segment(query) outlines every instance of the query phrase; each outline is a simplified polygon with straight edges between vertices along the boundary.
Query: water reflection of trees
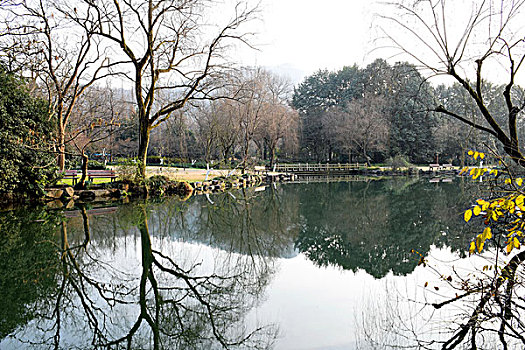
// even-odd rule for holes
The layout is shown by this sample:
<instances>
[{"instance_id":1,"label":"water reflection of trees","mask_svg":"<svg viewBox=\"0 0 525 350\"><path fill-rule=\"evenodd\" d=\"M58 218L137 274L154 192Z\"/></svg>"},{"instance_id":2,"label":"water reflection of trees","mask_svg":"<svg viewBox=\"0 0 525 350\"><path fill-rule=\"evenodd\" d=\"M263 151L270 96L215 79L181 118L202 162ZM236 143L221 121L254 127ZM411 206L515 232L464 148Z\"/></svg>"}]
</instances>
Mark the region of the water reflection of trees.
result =
<instances>
[{"instance_id":1,"label":"water reflection of trees","mask_svg":"<svg viewBox=\"0 0 525 350\"><path fill-rule=\"evenodd\" d=\"M431 184L415 180L411 182L404 179L398 180L363 182L313 184L306 187L301 187L298 193L301 203L309 203L301 206L301 214L304 219L301 233L296 243L298 249L319 265L335 265L355 271L362 268L377 278L383 277L390 271L399 275L409 274L417 266L418 260L410 250L414 249L424 255L432 245L440 246L447 245L462 252L471 236L461 234L460 215L461 210L470 199L468 186L455 184Z\"/></svg>"},{"instance_id":2,"label":"water reflection of trees","mask_svg":"<svg viewBox=\"0 0 525 350\"><path fill-rule=\"evenodd\" d=\"M195 242L183 243L183 233L203 242L207 238L198 238L199 231L192 228L191 216L200 217L177 201L170 201L162 203L121 206L116 213L98 217L90 217L85 210L80 211L81 216L51 227L51 237L55 232L59 238L46 251L26 252L29 256L46 254L47 271L52 271L51 286L38 295L21 301L19 305L30 303L31 314L13 318L12 325L3 324L3 335L10 333L11 340L4 339L3 344L7 347L22 343L59 348L83 347L132 348L236 348L267 348L275 337L275 328L255 326L247 330L245 315L260 299L273 271L271 257L275 252L263 251L271 246L254 234L249 237L249 246L257 247L257 254L240 254L231 250L213 251L196 257L186 251L196 246ZM20 278L30 277L30 270L36 267L26 265L14 272ZM236 217L248 221L252 220L248 209L243 209ZM233 206L250 207L242 198L228 203ZM230 244L240 232L232 232L226 235ZM202 229L214 227L208 224L202 224ZM223 248L227 245L224 239L219 245ZM25 230L21 227L15 234ZM11 251L3 247L6 254Z\"/></svg>"},{"instance_id":3,"label":"water reflection of trees","mask_svg":"<svg viewBox=\"0 0 525 350\"><path fill-rule=\"evenodd\" d=\"M0 304L2 312L2 339L9 333L14 340L3 339L0 347L13 348L23 341L36 346L63 348L210 348L225 347L260 348L270 344L276 332L270 327L245 328L247 314L261 299L274 272L273 257L293 257L294 245L319 265L337 265L352 270L363 269L377 278L391 272L405 275L413 270L418 260L409 252L413 249L425 254L431 245L446 246L461 250L468 246L470 235L452 234L459 231L462 209L472 196L467 187L450 184L434 184L390 180L373 182L317 184L305 186L289 184L257 192L253 189L192 199L187 202L168 200L119 206L113 213L92 217L84 210L79 211L77 217L64 221L58 215L37 211L22 215L1 213L0 231L4 236L0 247L2 291L6 296Z\"/></svg>"},{"instance_id":4,"label":"water reflection of trees","mask_svg":"<svg viewBox=\"0 0 525 350\"><path fill-rule=\"evenodd\" d=\"M44 295L51 293L57 287L55 279L56 269L55 259L56 261L54 238L54 229L61 218L55 214L42 211L22 211L0 212L0 289L2 293L0 300L0 339L13 332L19 324L23 324L35 317L37 310L27 306L35 303Z\"/></svg>"}]
</instances>

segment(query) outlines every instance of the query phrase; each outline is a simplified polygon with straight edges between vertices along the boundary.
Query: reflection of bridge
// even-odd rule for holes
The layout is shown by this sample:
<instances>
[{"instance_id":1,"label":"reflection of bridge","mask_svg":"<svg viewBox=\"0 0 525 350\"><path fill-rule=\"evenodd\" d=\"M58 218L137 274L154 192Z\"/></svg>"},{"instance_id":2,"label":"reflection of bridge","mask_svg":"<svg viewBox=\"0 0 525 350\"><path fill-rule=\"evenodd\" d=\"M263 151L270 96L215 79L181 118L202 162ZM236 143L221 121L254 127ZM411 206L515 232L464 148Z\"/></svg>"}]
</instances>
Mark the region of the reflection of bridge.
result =
<instances>
[{"instance_id":1,"label":"reflection of bridge","mask_svg":"<svg viewBox=\"0 0 525 350\"><path fill-rule=\"evenodd\" d=\"M299 175L345 175L357 174L358 169L362 167L366 167L366 164L361 164L357 163L351 164L334 164L324 163L326 164L318 163L301 163L297 164L280 164L276 165L273 171L283 173L291 173Z\"/></svg>"},{"instance_id":2,"label":"reflection of bridge","mask_svg":"<svg viewBox=\"0 0 525 350\"><path fill-rule=\"evenodd\" d=\"M319 183L340 182L363 182L370 181L365 176L359 175L302 175L295 180L289 182L294 183Z\"/></svg>"}]
</instances>

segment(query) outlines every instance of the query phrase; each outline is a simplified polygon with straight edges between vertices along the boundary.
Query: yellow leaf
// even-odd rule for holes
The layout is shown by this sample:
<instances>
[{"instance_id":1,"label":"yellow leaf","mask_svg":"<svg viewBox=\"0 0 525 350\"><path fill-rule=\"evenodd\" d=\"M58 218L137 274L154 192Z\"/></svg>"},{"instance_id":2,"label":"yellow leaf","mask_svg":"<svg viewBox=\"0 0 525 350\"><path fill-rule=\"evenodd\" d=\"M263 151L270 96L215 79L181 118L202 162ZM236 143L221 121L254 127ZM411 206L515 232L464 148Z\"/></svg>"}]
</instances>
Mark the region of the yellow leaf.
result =
<instances>
[{"instance_id":1,"label":"yellow leaf","mask_svg":"<svg viewBox=\"0 0 525 350\"><path fill-rule=\"evenodd\" d=\"M483 232L483 238L484 240L489 239L493 238L492 237L491 229L490 227L486 227Z\"/></svg>"},{"instance_id":2,"label":"yellow leaf","mask_svg":"<svg viewBox=\"0 0 525 350\"><path fill-rule=\"evenodd\" d=\"M464 167L460 172L459 175L461 175L466 172L468 171L468 167Z\"/></svg>"},{"instance_id":3,"label":"yellow leaf","mask_svg":"<svg viewBox=\"0 0 525 350\"><path fill-rule=\"evenodd\" d=\"M523 179L521 178L517 178L516 181L515 181L518 186L521 186L523 182Z\"/></svg>"},{"instance_id":4,"label":"yellow leaf","mask_svg":"<svg viewBox=\"0 0 525 350\"><path fill-rule=\"evenodd\" d=\"M468 209L470 210L465 211L464 215L464 219L466 223L467 222L471 219L473 212L472 214L472 210Z\"/></svg>"},{"instance_id":5,"label":"yellow leaf","mask_svg":"<svg viewBox=\"0 0 525 350\"><path fill-rule=\"evenodd\" d=\"M523 195L518 195L520 196L516 197L515 202L517 206L523 206L525 201L525 196Z\"/></svg>"},{"instance_id":6,"label":"yellow leaf","mask_svg":"<svg viewBox=\"0 0 525 350\"><path fill-rule=\"evenodd\" d=\"M473 159L477 159L479 155L479 152L475 151L477 152L475 152L473 157L475 158Z\"/></svg>"},{"instance_id":7,"label":"yellow leaf","mask_svg":"<svg viewBox=\"0 0 525 350\"><path fill-rule=\"evenodd\" d=\"M469 173L470 176L473 176L476 171L476 168L472 168Z\"/></svg>"},{"instance_id":8,"label":"yellow leaf","mask_svg":"<svg viewBox=\"0 0 525 350\"><path fill-rule=\"evenodd\" d=\"M470 150L466 153L471 156L474 154L474 151L472 150Z\"/></svg>"},{"instance_id":9,"label":"yellow leaf","mask_svg":"<svg viewBox=\"0 0 525 350\"><path fill-rule=\"evenodd\" d=\"M473 214L476 216L478 216L481 212L481 207L477 206L475 206L473 210Z\"/></svg>"},{"instance_id":10,"label":"yellow leaf","mask_svg":"<svg viewBox=\"0 0 525 350\"><path fill-rule=\"evenodd\" d=\"M511 184L511 179L507 178L506 180L505 178L505 184Z\"/></svg>"},{"instance_id":11,"label":"yellow leaf","mask_svg":"<svg viewBox=\"0 0 525 350\"><path fill-rule=\"evenodd\" d=\"M480 151L479 156L482 160L483 159L485 158L485 154L481 152Z\"/></svg>"},{"instance_id":12,"label":"yellow leaf","mask_svg":"<svg viewBox=\"0 0 525 350\"><path fill-rule=\"evenodd\" d=\"M476 249L476 246L474 242L471 242L470 246L469 251L470 254L474 253Z\"/></svg>"},{"instance_id":13,"label":"yellow leaf","mask_svg":"<svg viewBox=\"0 0 525 350\"><path fill-rule=\"evenodd\" d=\"M478 253L481 253L483 249L484 245L484 242L481 242L478 248Z\"/></svg>"},{"instance_id":14,"label":"yellow leaf","mask_svg":"<svg viewBox=\"0 0 525 350\"><path fill-rule=\"evenodd\" d=\"M480 235L479 234L476 238L476 246L478 247L478 251L480 254L482 250L484 245L484 241L482 236Z\"/></svg>"},{"instance_id":15,"label":"yellow leaf","mask_svg":"<svg viewBox=\"0 0 525 350\"><path fill-rule=\"evenodd\" d=\"M520 243L518 239L516 238L518 237L514 237L513 240L513 244L515 248L519 248L520 247Z\"/></svg>"}]
</instances>

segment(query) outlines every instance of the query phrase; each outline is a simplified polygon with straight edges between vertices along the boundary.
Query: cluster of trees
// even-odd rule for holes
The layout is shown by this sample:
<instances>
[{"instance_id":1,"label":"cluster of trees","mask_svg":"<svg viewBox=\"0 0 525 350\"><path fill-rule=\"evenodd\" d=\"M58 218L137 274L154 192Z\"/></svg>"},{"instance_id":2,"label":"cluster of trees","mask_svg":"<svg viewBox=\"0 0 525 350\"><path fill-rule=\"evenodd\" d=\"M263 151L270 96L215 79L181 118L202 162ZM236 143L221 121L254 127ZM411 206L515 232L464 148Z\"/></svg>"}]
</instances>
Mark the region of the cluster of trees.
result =
<instances>
[{"instance_id":1,"label":"cluster of trees","mask_svg":"<svg viewBox=\"0 0 525 350\"><path fill-rule=\"evenodd\" d=\"M255 154L273 163L279 151L292 153L297 146L298 117L287 102L291 93L291 86L287 81L258 68L235 69L226 56L231 46L248 44L250 34L244 31L244 25L256 17L257 7L245 2L237 2L230 18L217 18L217 23L209 23L202 12L217 10L217 6L229 6L217 3L211 8L206 0L189 2L179 0L117 3L113 1L95 2L80 0L66 3L52 0L37 2L4 1L0 10L3 18L0 24L0 57L7 71L26 79L20 81L32 95L47 101L47 117L53 124L53 138L45 140L50 153L56 157L58 169L62 171L69 166L66 160L82 160L83 169L87 169L88 152L138 157L138 175L143 178L148 154L177 156L186 160L196 159L229 161L235 157L245 165Z\"/></svg>"},{"instance_id":2,"label":"cluster of trees","mask_svg":"<svg viewBox=\"0 0 525 350\"><path fill-rule=\"evenodd\" d=\"M381 58L363 68L354 65L332 72L321 70L308 77L292 91L289 83L269 72L259 68L234 69L224 57L231 46L250 42L243 25L256 16L256 9L243 2L237 4L231 18L210 26L199 12L211 10L205 0L194 1L170 0L117 2L108 0L97 2L81 0L66 3L58 1L22 2L10 0L2 2L0 30L1 59L7 71L26 78L24 83L30 95L46 100L47 120L53 123L52 138L46 137L47 147L56 157L59 170L65 170L67 155L81 159L85 170L89 152L138 157L138 175L144 178L147 155L172 156L187 160L219 161L229 164L235 159L245 167L252 160L267 160L272 166L276 159L294 161L382 162L397 155L405 155L412 163L426 163L438 160L463 164L466 151L481 144L498 147L517 159L521 159L520 144L524 91L513 80L524 58L514 61L511 52L518 46L507 43L498 51L493 44L482 58L475 80L459 74L460 65L465 56L451 56L446 42L437 43L444 53L435 52L446 67L435 67L433 73L451 75L457 83L433 87L420 72L421 67L402 62L391 65ZM504 85L490 84L481 74L481 68L487 57L502 53L506 47L511 64L510 82ZM400 6L406 14L417 14L413 8Z\"/></svg>"},{"instance_id":3,"label":"cluster of trees","mask_svg":"<svg viewBox=\"0 0 525 350\"><path fill-rule=\"evenodd\" d=\"M54 145L60 171L65 169L66 146L72 144L73 138L82 135L83 140L73 146L83 154L86 144L109 136L106 126L119 126L105 107L104 118L94 106L80 106L80 102L91 88L96 89L104 83L121 80L130 84L132 93L132 108L138 126L138 175L144 178L151 131L162 124L191 101L213 97L218 79L230 70L225 54L230 47L248 42L248 35L244 30L244 25L255 17L257 9L246 2L238 2L233 9L218 9L219 3L209 6L209 1L162 0L117 2L110 0L97 2L80 0L67 2L49 0L37 2L2 1L0 31L0 47L2 59L9 70L29 78L33 93L48 100L48 113L55 122L55 138ZM225 16L214 24L207 21L209 11L225 10ZM82 116L76 128L71 125L75 115ZM93 132L98 128L105 128L104 132ZM96 114L95 120L89 120L90 115Z\"/></svg>"},{"instance_id":4,"label":"cluster of trees","mask_svg":"<svg viewBox=\"0 0 525 350\"><path fill-rule=\"evenodd\" d=\"M432 88L417 71L413 66L406 63L398 63L392 66L383 60L377 60L363 69L356 66L346 67L336 72L320 71L309 77L296 89L293 99L293 105L300 113L303 126L302 135L302 144L304 152L320 161L342 160L381 161L391 154L405 154L416 162L427 162L433 158L432 130L436 124L436 117L427 111L432 101Z\"/></svg>"},{"instance_id":5,"label":"cluster of trees","mask_svg":"<svg viewBox=\"0 0 525 350\"><path fill-rule=\"evenodd\" d=\"M208 163L217 161L230 165L235 158L245 166L255 157L260 160L267 160L273 165L278 153L283 156L294 154L297 147L297 135L299 128L297 113L290 107L288 101L292 90L289 81L261 68L244 68L232 75L223 83L223 87L214 98L185 108L178 116L157 131L152 138L153 151L159 154L171 155L184 159L202 159Z\"/></svg>"},{"instance_id":6,"label":"cluster of trees","mask_svg":"<svg viewBox=\"0 0 525 350\"><path fill-rule=\"evenodd\" d=\"M364 68L353 65L334 72L322 70L308 77L292 91L290 82L262 68L243 68L224 77L213 97L202 101L195 101L179 111L165 123L151 132L150 155L175 157L182 160L201 159L207 163L218 162L231 166L233 158L245 165L253 161L266 161L272 166L277 159L285 161L383 162L389 158L404 154L412 163L423 164L436 161L464 164L467 151L485 143L495 149L502 148L494 137L459 120L436 111L437 106L455 114L464 115L467 120L484 124L483 116L461 84L431 86L414 66L405 62L392 65L383 60L377 60ZM110 110L104 114L118 120L119 126L106 144L108 153L129 156L136 155L139 137L135 111L130 107L131 93L125 90L97 89L97 93L106 99L116 95L115 101L98 104ZM506 86L484 82L482 87L487 108L502 125L506 125L506 103L502 93ZM514 85L513 96L525 96L524 89ZM517 120L518 126L524 122L523 115L519 114ZM83 118L87 116L89 108L83 108ZM126 119L116 117L122 114Z\"/></svg>"},{"instance_id":7,"label":"cluster of trees","mask_svg":"<svg viewBox=\"0 0 525 350\"><path fill-rule=\"evenodd\" d=\"M475 101L471 99L466 89L460 84L431 86L414 65L402 62L391 65L381 58L362 69L356 66L346 67L336 72L320 71L308 77L296 88L293 98L293 106L300 112L301 126L301 156L319 161L351 161L382 162L386 159L398 155L407 156L411 162L422 164L439 160L464 164L467 150L487 143L496 148L495 139L481 130L466 126L464 121L444 115L436 106L451 113L464 116L466 120L483 125L487 124ZM505 89L505 85L497 85L484 82L482 87L485 103L496 120L505 125L507 106L502 93ZM512 88L513 97L524 96L524 90L518 86ZM517 124L524 124L523 114L518 114Z\"/></svg>"}]
</instances>

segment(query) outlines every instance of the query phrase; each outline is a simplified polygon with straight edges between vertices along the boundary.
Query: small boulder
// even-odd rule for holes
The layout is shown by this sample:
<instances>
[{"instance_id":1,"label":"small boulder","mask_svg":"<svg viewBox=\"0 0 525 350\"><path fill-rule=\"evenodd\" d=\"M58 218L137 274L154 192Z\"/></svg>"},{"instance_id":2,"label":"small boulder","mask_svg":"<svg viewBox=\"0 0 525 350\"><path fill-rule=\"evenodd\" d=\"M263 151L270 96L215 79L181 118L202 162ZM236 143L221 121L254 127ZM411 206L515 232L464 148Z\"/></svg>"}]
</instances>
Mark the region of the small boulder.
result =
<instances>
[{"instance_id":1,"label":"small boulder","mask_svg":"<svg viewBox=\"0 0 525 350\"><path fill-rule=\"evenodd\" d=\"M64 205L62 201L58 200L54 200L47 203L46 202L46 206L50 209L58 209L63 207Z\"/></svg>"},{"instance_id":2,"label":"small boulder","mask_svg":"<svg viewBox=\"0 0 525 350\"><path fill-rule=\"evenodd\" d=\"M64 191L61 189L57 189L53 188L51 189L47 189L45 195L46 199L60 199L63 195Z\"/></svg>"},{"instance_id":3,"label":"small boulder","mask_svg":"<svg viewBox=\"0 0 525 350\"><path fill-rule=\"evenodd\" d=\"M65 198L70 198L74 197L75 193L74 188L69 186L64 188L63 187L63 192L62 197Z\"/></svg>"}]
</instances>

